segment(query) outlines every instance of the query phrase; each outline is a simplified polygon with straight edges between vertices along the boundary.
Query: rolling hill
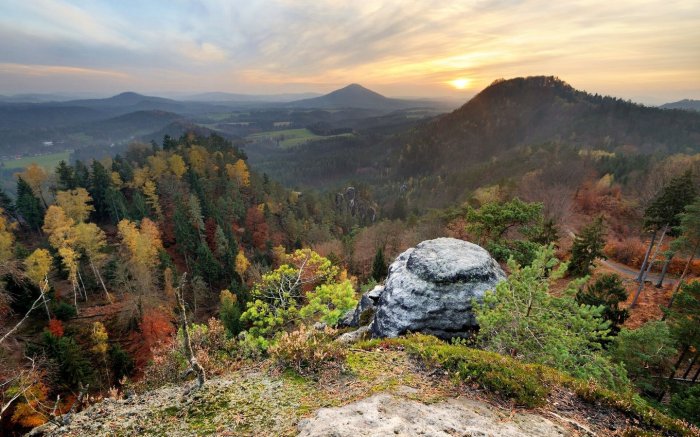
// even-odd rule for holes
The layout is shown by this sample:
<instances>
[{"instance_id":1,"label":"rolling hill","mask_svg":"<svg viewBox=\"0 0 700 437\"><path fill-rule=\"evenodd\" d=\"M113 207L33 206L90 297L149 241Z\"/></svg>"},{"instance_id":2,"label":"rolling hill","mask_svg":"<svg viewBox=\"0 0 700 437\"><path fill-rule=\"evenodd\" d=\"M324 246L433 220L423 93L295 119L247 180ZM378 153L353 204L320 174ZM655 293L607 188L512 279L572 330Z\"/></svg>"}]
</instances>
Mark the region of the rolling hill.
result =
<instances>
[{"instance_id":1,"label":"rolling hill","mask_svg":"<svg viewBox=\"0 0 700 437\"><path fill-rule=\"evenodd\" d=\"M675 102L667 103L659 107L665 109L675 109L695 111L700 111L700 100L685 99Z\"/></svg>"},{"instance_id":2,"label":"rolling hill","mask_svg":"<svg viewBox=\"0 0 700 437\"><path fill-rule=\"evenodd\" d=\"M617 98L590 94L576 89L554 77L537 76L496 81L458 109L421 125L405 136L405 142L400 151L396 168L398 174L406 176L456 170L468 163L481 162L520 146L547 144L561 144L571 146L612 151L622 149L639 153L671 153L685 151L700 151L700 114L647 107Z\"/></svg>"},{"instance_id":3,"label":"rolling hill","mask_svg":"<svg viewBox=\"0 0 700 437\"><path fill-rule=\"evenodd\" d=\"M416 106L426 106L425 102L420 103L415 101L388 98L380 94L366 88L358 84L351 84L347 86L322 96L308 99L297 100L288 104L289 107L302 108L332 109L335 108L354 108L371 109L381 111L388 111L406 108Z\"/></svg>"}]
</instances>

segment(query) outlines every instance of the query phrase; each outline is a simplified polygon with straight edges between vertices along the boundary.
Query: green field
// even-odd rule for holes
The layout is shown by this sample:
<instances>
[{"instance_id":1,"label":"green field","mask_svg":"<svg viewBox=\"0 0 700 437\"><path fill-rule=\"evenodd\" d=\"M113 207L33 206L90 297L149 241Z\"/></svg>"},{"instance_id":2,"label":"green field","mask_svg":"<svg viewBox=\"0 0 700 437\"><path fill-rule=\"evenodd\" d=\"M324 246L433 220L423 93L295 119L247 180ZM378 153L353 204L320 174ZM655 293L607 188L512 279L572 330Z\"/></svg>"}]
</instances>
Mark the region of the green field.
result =
<instances>
[{"instance_id":1,"label":"green field","mask_svg":"<svg viewBox=\"0 0 700 437\"><path fill-rule=\"evenodd\" d=\"M20 170L25 168L32 163L34 163L49 170L53 170L61 160L68 162L71 151L64 151L51 154L21 158L2 162L2 166L0 168L5 169L16 169Z\"/></svg>"},{"instance_id":2,"label":"green field","mask_svg":"<svg viewBox=\"0 0 700 437\"><path fill-rule=\"evenodd\" d=\"M309 142L324 139L349 136L354 135L350 133L346 134L327 136L320 136L313 133L304 127L303 129L293 129L269 131L252 134L246 138L253 141L271 140L278 141L280 148L290 148Z\"/></svg>"}]
</instances>

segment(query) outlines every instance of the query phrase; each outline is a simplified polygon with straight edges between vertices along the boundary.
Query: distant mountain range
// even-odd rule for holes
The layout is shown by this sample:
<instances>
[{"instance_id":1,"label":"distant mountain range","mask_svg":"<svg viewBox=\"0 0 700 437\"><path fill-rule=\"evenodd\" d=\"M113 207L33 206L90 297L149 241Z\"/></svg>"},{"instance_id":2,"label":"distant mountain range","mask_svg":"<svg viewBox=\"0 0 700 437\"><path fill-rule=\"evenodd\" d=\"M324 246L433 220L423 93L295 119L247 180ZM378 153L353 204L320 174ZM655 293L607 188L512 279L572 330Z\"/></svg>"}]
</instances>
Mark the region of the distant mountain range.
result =
<instances>
[{"instance_id":1,"label":"distant mountain range","mask_svg":"<svg viewBox=\"0 0 700 437\"><path fill-rule=\"evenodd\" d=\"M667 109L678 109L685 110L700 111L700 100L685 99L676 102L668 103L660 106L660 108Z\"/></svg>"}]
</instances>

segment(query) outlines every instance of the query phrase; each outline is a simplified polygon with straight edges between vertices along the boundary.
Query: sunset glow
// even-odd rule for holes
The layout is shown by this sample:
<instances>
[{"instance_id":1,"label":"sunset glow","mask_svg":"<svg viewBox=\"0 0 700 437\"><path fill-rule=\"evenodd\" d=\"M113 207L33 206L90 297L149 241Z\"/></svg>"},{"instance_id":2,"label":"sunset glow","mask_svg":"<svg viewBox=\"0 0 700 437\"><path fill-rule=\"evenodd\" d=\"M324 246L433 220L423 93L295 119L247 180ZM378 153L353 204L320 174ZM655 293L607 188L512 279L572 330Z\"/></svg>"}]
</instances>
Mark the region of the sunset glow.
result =
<instances>
[{"instance_id":1,"label":"sunset glow","mask_svg":"<svg viewBox=\"0 0 700 437\"><path fill-rule=\"evenodd\" d=\"M450 81L450 83L453 87L457 89L462 90L468 87L470 83L470 80L465 78L461 78Z\"/></svg>"},{"instance_id":2,"label":"sunset glow","mask_svg":"<svg viewBox=\"0 0 700 437\"><path fill-rule=\"evenodd\" d=\"M182 2L153 1L148 3L64 0L40 0L28 2L0 2L0 94L67 90L112 93L128 90L147 92L180 90L267 93L311 91L327 92L355 81L389 96L464 96L464 90L478 92L496 79L533 75L555 75L581 89L646 102L662 102L683 98L700 98L700 8L694 0L645 1L623 0L616 2L589 0L553 4L545 0L456 2L435 2L426 0L365 2L264 0L249 2L229 2L221 0Z\"/></svg>"}]
</instances>

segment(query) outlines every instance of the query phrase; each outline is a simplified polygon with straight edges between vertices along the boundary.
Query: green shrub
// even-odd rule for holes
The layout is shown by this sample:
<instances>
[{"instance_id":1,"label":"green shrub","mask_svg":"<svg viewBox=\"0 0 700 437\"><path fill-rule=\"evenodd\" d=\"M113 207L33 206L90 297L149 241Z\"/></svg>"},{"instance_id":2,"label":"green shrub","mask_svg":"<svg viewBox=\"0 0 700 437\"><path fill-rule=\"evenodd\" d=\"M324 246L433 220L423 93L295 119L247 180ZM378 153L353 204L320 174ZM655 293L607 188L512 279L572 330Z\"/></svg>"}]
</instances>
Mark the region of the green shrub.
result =
<instances>
[{"instance_id":1,"label":"green shrub","mask_svg":"<svg viewBox=\"0 0 700 437\"><path fill-rule=\"evenodd\" d=\"M679 417L697 425L700 426L700 385L694 385L673 395L670 402L670 408L671 412Z\"/></svg>"},{"instance_id":2,"label":"green shrub","mask_svg":"<svg viewBox=\"0 0 700 437\"><path fill-rule=\"evenodd\" d=\"M51 311L55 318L62 321L67 321L77 315L75 307L63 301L53 301L51 307Z\"/></svg>"},{"instance_id":3,"label":"green shrub","mask_svg":"<svg viewBox=\"0 0 700 437\"><path fill-rule=\"evenodd\" d=\"M666 378L655 378L656 375L667 375L673 365L672 361L677 352L676 346L669 329L664 321L652 321L634 330L622 329L609 346L608 353L613 362L622 363L625 367L629 377L642 391L652 393L657 391L666 383Z\"/></svg>"},{"instance_id":4,"label":"green shrub","mask_svg":"<svg viewBox=\"0 0 700 437\"><path fill-rule=\"evenodd\" d=\"M301 308L299 312L300 316L305 319L312 319L317 318L330 326L336 325L341 316L351 309L357 306L357 301L352 283L348 280L338 283L321 285L306 295L308 304Z\"/></svg>"},{"instance_id":5,"label":"green shrub","mask_svg":"<svg viewBox=\"0 0 700 437\"><path fill-rule=\"evenodd\" d=\"M109 350L109 357L111 364L112 375L113 375L115 381L119 382L125 377L130 376L134 370L134 362L130 355L117 344L113 344Z\"/></svg>"},{"instance_id":6,"label":"green shrub","mask_svg":"<svg viewBox=\"0 0 700 437\"><path fill-rule=\"evenodd\" d=\"M242 326L240 319L241 311L239 304L235 295L228 290L222 290L220 296L220 312L219 310L220 317L226 329L229 336L234 336L241 332Z\"/></svg>"},{"instance_id":7,"label":"green shrub","mask_svg":"<svg viewBox=\"0 0 700 437\"><path fill-rule=\"evenodd\" d=\"M508 263L511 273L508 279L499 283L494 292L486 292L482 302L474 301L474 311L480 328L477 338L477 344L487 350L518 358L526 362L547 365L564 371L578 378L589 379L593 378L611 388L625 389L627 381L623 368L608 361L601 351L601 341L607 339L607 323L601 319L602 308L578 304L572 295L584 280L572 281L561 296L553 296L549 291L551 282L562 277L567 268L566 264L561 264L554 256L553 246L539 249L531 265L522 268L512 257Z\"/></svg>"}]
</instances>

